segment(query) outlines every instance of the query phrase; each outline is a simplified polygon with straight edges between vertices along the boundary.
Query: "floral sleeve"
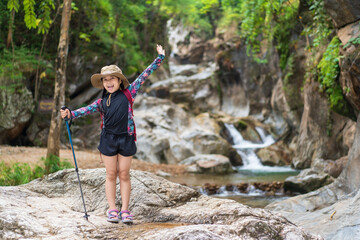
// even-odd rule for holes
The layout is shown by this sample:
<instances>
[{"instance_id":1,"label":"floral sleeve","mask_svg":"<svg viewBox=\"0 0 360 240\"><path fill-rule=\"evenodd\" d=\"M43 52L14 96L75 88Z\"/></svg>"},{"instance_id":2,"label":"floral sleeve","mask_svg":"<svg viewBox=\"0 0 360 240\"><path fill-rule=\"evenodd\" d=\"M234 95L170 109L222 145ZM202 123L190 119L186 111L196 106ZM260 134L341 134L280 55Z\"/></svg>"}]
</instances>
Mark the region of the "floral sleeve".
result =
<instances>
[{"instance_id":1,"label":"floral sleeve","mask_svg":"<svg viewBox=\"0 0 360 240\"><path fill-rule=\"evenodd\" d=\"M165 56L161 54L153 61L153 63L148 66L144 71L143 73L139 75L139 76L128 88L131 94L133 99L135 98L138 91L141 86L150 75L153 71L154 71L160 66Z\"/></svg>"},{"instance_id":2,"label":"floral sleeve","mask_svg":"<svg viewBox=\"0 0 360 240\"><path fill-rule=\"evenodd\" d=\"M76 118L88 115L95 112L99 112L100 108L99 108L101 100L102 99L98 99L91 104L85 107L80 108L73 111L71 111L71 116L73 119Z\"/></svg>"}]
</instances>

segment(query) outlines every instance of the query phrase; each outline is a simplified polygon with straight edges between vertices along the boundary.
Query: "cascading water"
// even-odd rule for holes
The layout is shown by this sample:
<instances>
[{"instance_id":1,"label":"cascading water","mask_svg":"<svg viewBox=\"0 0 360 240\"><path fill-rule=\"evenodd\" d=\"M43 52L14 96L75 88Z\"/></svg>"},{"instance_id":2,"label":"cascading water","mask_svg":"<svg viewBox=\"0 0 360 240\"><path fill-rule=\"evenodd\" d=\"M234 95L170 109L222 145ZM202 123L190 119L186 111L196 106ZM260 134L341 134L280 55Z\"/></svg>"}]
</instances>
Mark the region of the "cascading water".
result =
<instances>
[{"instance_id":1,"label":"cascading water","mask_svg":"<svg viewBox=\"0 0 360 240\"><path fill-rule=\"evenodd\" d=\"M267 135L263 129L258 127L256 129L261 137L262 143L255 143L245 140L237 129L231 124L225 124L232 138L234 143L233 147L242 158L244 165L236 168L237 172L226 174L187 174L185 178L182 176L171 176L167 177L169 180L194 187L202 194L233 199L237 201L251 206L262 207L275 200L284 197L284 193L279 193L274 190L269 196L269 190L264 191L260 189L257 183L265 183L280 182L296 172L289 167L271 167L263 165L255 152L258 149L269 146L275 142L271 135ZM177 61L177 57L182 54L182 49L177 46L182 42L189 33L181 24L172 25L170 20L167 25L169 34L169 43L172 49L169 59L169 68L171 77L161 81L152 84L153 88L175 84L187 83L192 81L196 82L204 80L210 79L214 76L217 66L213 61L203 65L195 64L183 64ZM246 99L238 98L239 92L244 91L243 87L240 85L233 85L227 94L222 97L222 106L221 111L233 116L240 117L248 116L250 111L250 102ZM194 99L204 99L208 93L206 88L199 90L193 95ZM210 192L206 184L211 184L216 185L215 191Z\"/></svg>"},{"instance_id":2,"label":"cascading water","mask_svg":"<svg viewBox=\"0 0 360 240\"><path fill-rule=\"evenodd\" d=\"M254 143L243 139L241 133L231 124L225 123L225 126L233 139L234 144L233 146L237 151L237 152L242 158L243 162L243 166L237 168L238 171L248 170L254 172L285 172L294 171L289 167L278 167L264 166L259 159L255 153L255 149L260 149L271 145L276 142L271 135L266 135L264 130L259 127L255 127L260 136L263 143Z\"/></svg>"}]
</instances>

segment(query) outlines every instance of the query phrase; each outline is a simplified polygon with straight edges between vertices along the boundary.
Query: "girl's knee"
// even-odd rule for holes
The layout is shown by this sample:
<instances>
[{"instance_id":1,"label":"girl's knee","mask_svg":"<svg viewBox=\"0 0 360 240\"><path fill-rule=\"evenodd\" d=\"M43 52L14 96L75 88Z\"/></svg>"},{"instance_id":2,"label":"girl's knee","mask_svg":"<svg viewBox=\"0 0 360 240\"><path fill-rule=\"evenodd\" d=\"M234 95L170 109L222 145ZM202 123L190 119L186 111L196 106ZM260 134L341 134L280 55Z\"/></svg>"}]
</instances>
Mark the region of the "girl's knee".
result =
<instances>
[{"instance_id":1,"label":"girl's knee","mask_svg":"<svg viewBox=\"0 0 360 240\"><path fill-rule=\"evenodd\" d=\"M106 179L112 181L116 181L117 175L116 169L115 171L106 171Z\"/></svg>"},{"instance_id":2,"label":"girl's knee","mask_svg":"<svg viewBox=\"0 0 360 240\"><path fill-rule=\"evenodd\" d=\"M120 180L126 181L130 179L130 172L128 171L119 171L119 176Z\"/></svg>"}]
</instances>

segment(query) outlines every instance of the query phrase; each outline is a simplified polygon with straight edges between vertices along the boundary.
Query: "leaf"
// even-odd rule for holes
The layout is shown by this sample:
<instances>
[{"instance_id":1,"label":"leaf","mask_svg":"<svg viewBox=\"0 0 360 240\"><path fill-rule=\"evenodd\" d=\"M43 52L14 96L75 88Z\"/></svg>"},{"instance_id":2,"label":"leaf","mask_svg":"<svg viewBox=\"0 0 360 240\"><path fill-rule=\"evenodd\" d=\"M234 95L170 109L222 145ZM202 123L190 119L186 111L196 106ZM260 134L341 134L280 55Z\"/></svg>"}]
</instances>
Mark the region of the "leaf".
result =
<instances>
[{"instance_id":1,"label":"leaf","mask_svg":"<svg viewBox=\"0 0 360 240\"><path fill-rule=\"evenodd\" d=\"M37 25L36 22L36 15L34 11L35 0L24 0L23 2L25 13L24 20L27 28L32 29L30 28L34 28L35 29Z\"/></svg>"},{"instance_id":2,"label":"leaf","mask_svg":"<svg viewBox=\"0 0 360 240\"><path fill-rule=\"evenodd\" d=\"M20 5L18 0L9 0L7 6L7 7L11 12L14 8L15 12L18 12Z\"/></svg>"}]
</instances>

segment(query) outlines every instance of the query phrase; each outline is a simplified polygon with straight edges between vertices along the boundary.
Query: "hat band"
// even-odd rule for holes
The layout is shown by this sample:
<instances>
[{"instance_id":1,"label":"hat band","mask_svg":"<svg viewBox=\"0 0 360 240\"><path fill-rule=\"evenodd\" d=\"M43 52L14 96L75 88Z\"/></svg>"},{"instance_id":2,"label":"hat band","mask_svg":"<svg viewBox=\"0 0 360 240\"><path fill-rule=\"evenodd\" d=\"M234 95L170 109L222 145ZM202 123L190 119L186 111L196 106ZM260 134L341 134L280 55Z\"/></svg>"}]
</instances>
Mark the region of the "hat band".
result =
<instances>
[{"instance_id":1,"label":"hat band","mask_svg":"<svg viewBox=\"0 0 360 240\"><path fill-rule=\"evenodd\" d=\"M101 74L101 75L105 75L118 74L123 74L119 72L104 72L102 73Z\"/></svg>"}]
</instances>

